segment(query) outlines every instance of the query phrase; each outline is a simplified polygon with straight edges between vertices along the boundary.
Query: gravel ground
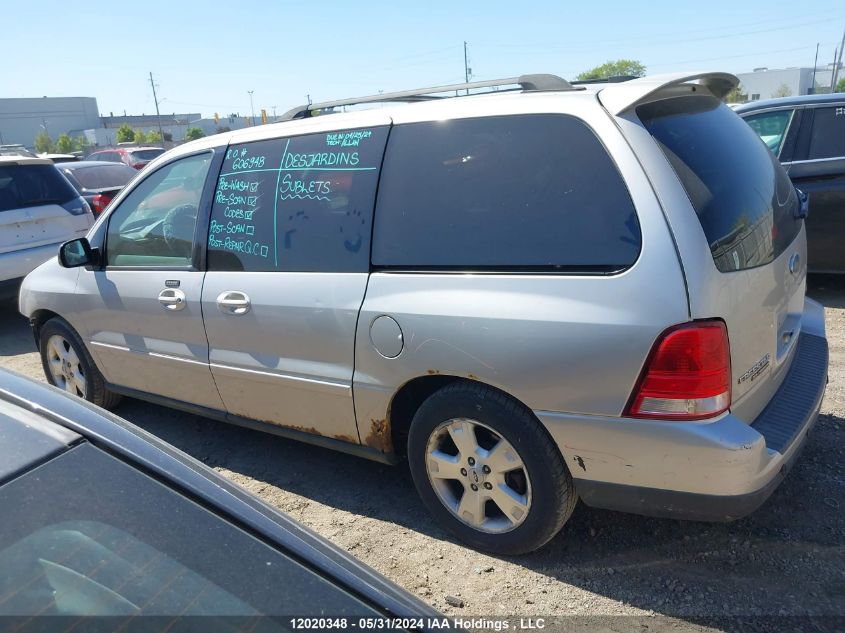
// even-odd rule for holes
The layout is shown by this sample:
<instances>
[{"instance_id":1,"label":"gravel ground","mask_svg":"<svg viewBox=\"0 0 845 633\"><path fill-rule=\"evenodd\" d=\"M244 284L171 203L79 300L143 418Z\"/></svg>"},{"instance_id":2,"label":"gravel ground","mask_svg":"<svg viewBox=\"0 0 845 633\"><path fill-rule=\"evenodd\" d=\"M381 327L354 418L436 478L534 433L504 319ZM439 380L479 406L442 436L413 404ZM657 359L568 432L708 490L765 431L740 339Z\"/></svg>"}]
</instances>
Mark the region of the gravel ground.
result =
<instances>
[{"instance_id":1,"label":"gravel ground","mask_svg":"<svg viewBox=\"0 0 845 633\"><path fill-rule=\"evenodd\" d=\"M418 500L406 466L395 468L136 401L124 400L117 413L173 444L305 524L447 614L472 616L629 615L640 619L611 618L602 621L601 630L654 630L705 630L706 617L730 615L758 616L845 615L845 473L842 434L845 423L845 279L820 277L810 280L810 295L824 303L831 351L830 379L822 414L799 462L768 502L750 517L730 524L710 524L653 519L580 507L559 535L541 551L522 557L494 557L467 549L433 523ZM42 371L27 324L11 304L0 304L0 365L42 379ZM464 602L461 608L446 604L447 594ZM803 629L795 620L789 630Z\"/></svg>"}]
</instances>

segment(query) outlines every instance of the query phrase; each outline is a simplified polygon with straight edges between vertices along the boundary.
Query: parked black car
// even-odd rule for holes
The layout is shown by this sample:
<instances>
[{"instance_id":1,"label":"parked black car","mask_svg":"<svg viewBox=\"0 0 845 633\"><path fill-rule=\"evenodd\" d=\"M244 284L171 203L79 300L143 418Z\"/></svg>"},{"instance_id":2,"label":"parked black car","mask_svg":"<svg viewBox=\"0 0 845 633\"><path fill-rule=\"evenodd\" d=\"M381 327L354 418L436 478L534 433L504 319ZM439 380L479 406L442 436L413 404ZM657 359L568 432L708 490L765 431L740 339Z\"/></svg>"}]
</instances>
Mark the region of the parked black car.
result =
<instances>
[{"instance_id":1,"label":"parked black car","mask_svg":"<svg viewBox=\"0 0 845 633\"><path fill-rule=\"evenodd\" d=\"M264 631L344 628L398 628L366 623L385 618L435 618L443 617L431 608L287 516L282 515L205 466L122 419L49 386L0 370L0 567L0 618L14 630L68 630L81 623L75 630ZM32 628L31 616L54 616L44 626ZM304 623L292 623L291 618L306 618Z\"/></svg>"},{"instance_id":2,"label":"parked black car","mask_svg":"<svg viewBox=\"0 0 845 633\"><path fill-rule=\"evenodd\" d=\"M62 163L57 165L57 169L66 177L83 198L87 201L95 216L99 216L112 199L133 177L137 175L138 171L126 165L110 162L94 160Z\"/></svg>"},{"instance_id":3,"label":"parked black car","mask_svg":"<svg viewBox=\"0 0 845 633\"><path fill-rule=\"evenodd\" d=\"M808 269L812 272L845 273L845 250L841 247L845 239L845 93L800 96L750 102L736 107L735 112L745 119L779 158L796 187L809 195L809 216L806 222L808 245Z\"/></svg>"}]
</instances>

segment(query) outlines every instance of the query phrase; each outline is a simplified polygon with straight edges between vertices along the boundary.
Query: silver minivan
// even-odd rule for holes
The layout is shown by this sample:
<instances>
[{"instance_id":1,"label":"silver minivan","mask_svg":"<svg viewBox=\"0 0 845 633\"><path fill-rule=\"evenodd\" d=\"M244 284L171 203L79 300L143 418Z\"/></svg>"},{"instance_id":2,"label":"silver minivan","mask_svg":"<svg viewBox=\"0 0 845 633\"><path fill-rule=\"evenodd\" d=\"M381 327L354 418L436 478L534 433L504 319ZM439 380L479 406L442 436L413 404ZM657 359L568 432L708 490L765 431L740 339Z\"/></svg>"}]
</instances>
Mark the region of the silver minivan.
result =
<instances>
[{"instance_id":1,"label":"silver minivan","mask_svg":"<svg viewBox=\"0 0 845 633\"><path fill-rule=\"evenodd\" d=\"M730 74L653 76L617 84L575 85L545 74L302 106L272 124L204 138L165 153L118 196L85 238L64 244L58 256L26 277L19 308L31 320L49 382L107 408L126 395L390 463L406 457L422 501L440 522L473 547L500 553L524 553L547 543L567 521L579 498L588 506L695 520L732 520L760 506L788 472L818 414L826 383L828 355L822 307L805 298L807 211L781 167L756 134L720 100L738 81ZM342 112L345 106L379 100L388 107Z\"/></svg>"}]
</instances>

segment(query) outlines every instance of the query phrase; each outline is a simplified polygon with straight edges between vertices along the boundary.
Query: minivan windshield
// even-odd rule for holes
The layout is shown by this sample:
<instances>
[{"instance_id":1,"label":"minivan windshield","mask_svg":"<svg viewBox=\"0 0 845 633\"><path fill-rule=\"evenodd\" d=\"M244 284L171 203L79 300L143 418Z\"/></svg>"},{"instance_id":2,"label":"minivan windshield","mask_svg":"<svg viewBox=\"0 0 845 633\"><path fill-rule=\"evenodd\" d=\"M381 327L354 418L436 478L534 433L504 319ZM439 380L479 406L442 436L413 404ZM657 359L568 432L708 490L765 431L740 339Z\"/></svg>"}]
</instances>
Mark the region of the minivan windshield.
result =
<instances>
[{"instance_id":1,"label":"minivan windshield","mask_svg":"<svg viewBox=\"0 0 845 633\"><path fill-rule=\"evenodd\" d=\"M700 221L718 269L724 273L766 265L779 256L797 236L802 224L796 217L797 195L786 173L752 128L718 99L705 96L685 96L656 101L637 107L637 115L658 143L680 179Z\"/></svg>"}]
</instances>

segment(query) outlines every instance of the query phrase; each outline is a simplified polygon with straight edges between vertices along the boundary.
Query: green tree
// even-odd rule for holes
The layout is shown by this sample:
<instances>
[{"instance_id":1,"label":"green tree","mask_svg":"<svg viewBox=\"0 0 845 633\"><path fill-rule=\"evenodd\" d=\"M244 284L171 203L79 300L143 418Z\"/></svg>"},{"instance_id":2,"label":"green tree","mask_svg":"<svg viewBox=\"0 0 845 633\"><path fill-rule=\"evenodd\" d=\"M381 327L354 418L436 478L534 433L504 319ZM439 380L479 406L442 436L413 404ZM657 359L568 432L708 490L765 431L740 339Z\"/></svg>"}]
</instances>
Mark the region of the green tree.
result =
<instances>
[{"instance_id":1,"label":"green tree","mask_svg":"<svg viewBox=\"0 0 845 633\"><path fill-rule=\"evenodd\" d=\"M199 128L195 127L191 127L186 130L186 140L194 140L205 137L205 133Z\"/></svg>"},{"instance_id":2,"label":"green tree","mask_svg":"<svg viewBox=\"0 0 845 633\"><path fill-rule=\"evenodd\" d=\"M835 92L839 93L840 92L845 92L845 78L843 78L838 81L835 87Z\"/></svg>"},{"instance_id":3,"label":"green tree","mask_svg":"<svg viewBox=\"0 0 845 633\"><path fill-rule=\"evenodd\" d=\"M124 123L118 128L116 137L118 143L127 142L133 142L135 139L135 133L132 129L128 124Z\"/></svg>"},{"instance_id":4,"label":"green tree","mask_svg":"<svg viewBox=\"0 0 845 633\"><path fill-rule=\"evenodd\" d=\"M726 95L725 100L728 103L746 103L748 100L748 94L743 90L743 86L739 84Z\"/></svg>"},{"instance_id":5,"label":"green tree","mask_svg":"<svg viewBox=\"0 0 845 633\"><path fill-rule=\"evenodd\" d=\"M626 59L620 59L615 61L611 61L579 74L575 80L582 80L605 79L618 76L628 76L641 77L645 75L646 71L646 67L639 61Z\"/></svg>"},{"instance_id":6,"label":"green tree","mask_svg":"<svg viewBox=\"0 0 845 633\"><path fill-rule=\"evenodd\" d=\"M88 144L85 136L78 136L73 138L73 151L83 152Z\"/></svg>"},{"instance_id":7,"label":"green tree","mask_svg":"<svg viewBox=\"0 0 845 633\"><path fill-rule=\"evenodd\" d=\"M783 83L777 89L772 95L773 98L786 97L793 95L791 88L787 84Z\"/></svg>"},{"instance_id":8,"label":"green tree","mask_svg":"<svg viewBox=\"0 0 845 633\"><path fill-rule=\"evenodd\" d=\"M139 144L143 144L147 142L147 138L144 132L140 130L134 130L134 141Z\"/></svg>"},{"instance_id":9,"label":"green tree","mask_svg":"<svg viewBox=\"0 0 845 633\"><path fill-rule=\"evenodd\" d=\"M146 143L162 143L162 138L161 133L157 130L153 130L148 133L146 137Z\"/></svg>"},{"instance_id":10,"label":"green tree","mask_svg":"<svg viewBox=\"0 0 845 633\"><path fill-rule=\"evenodd\" d=\"M37 153L49 153L53 151L53 142L46 130L42 129L35 138L35 149Z\"/></svg>"},{"instance_id":11,"label":"green tree","mask_svg":"<svg viewBox=\"0 0 845 633\"><path fill-rule=\"evenodd\" d=\"M58 137L56 145L56 151L59 153L68 154L73 151L73 143L71 139L68 134L64 133Z\"/></svg>"}]
</instances>

